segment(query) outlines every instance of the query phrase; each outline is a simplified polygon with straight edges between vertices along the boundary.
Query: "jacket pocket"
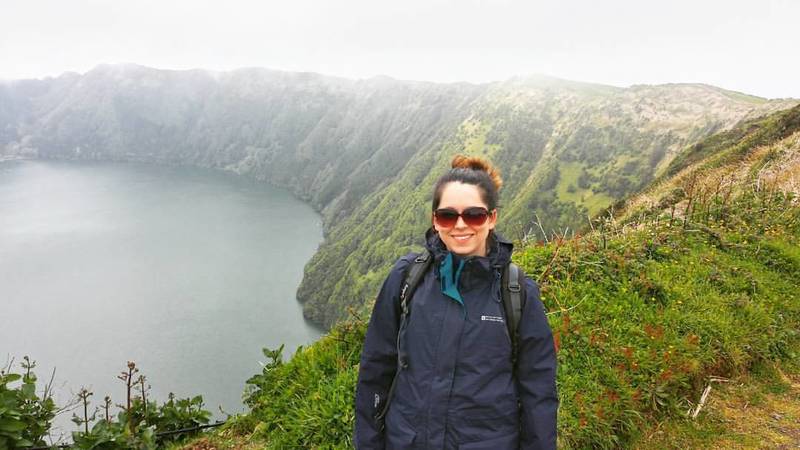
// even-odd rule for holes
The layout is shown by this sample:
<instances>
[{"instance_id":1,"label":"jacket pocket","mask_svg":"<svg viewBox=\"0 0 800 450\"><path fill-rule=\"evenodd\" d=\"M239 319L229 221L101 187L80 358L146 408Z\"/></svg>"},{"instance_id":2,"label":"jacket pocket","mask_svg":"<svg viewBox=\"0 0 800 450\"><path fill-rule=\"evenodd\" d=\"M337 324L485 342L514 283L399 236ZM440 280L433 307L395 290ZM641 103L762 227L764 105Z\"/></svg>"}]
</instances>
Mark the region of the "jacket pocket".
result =
<instances>
[{"instance_id":1,"label":"jacket pocket","mask_svg":"<svg viewBox=\"0 0 800 450\"><path fill-rule=\"evenodd\" d=\"M460 444L458 448L460 450L516 450L518 447L518 434L514 432L507 435L497 437L490 439L479 441Z\"/></svg>"},{"instance_id":2,"label":"jacket pocket","mask_svg":"<svg viewBox=\"0 0 800 450\"><path fill-rule=\"evenodd\" d=\"M491 416L483 414L473 414L465 417L453 418L453 427L460 449L469 449L478 450L483 448L496 450L507 449L516 449L516 445L519 435L519 417L516 406L511 410L515 412L501 416Z\"/></svg>"},{"instance_id":3,"label":"jacket pocket","mask_svg":"<svg viewBox=\"0 0 800 450\"><path fill-rule=\"evenodd\" d=\"M417 434L414 427L404 414L394 407L390 407L386 417L385 434L386 450L406 450L416 448L415 443Z\"/></svg>"}]
</instances>

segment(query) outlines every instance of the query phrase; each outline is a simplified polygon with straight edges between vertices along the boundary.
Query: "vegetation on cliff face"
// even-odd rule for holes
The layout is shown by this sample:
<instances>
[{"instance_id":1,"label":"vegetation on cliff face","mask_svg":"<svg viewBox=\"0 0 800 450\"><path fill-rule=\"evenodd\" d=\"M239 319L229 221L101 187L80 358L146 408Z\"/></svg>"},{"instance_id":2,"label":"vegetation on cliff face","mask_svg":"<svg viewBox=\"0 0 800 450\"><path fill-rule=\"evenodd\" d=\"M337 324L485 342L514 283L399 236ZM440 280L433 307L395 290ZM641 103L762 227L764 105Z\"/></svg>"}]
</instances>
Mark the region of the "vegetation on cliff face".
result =
<instances>
[{"instance_id":1,"label":"vegetation on cliff face","mask_svg":"<svg viewBox=\"0 0 800 450\"><path fill-rule=\"evenodd\" d=\"M794 120L800 107L771 116L748 128L750 132L698 160L630 200L615 218L611 213L593 222L594 230L570 239L557 235L550 242L523 246L513 257L526 273L538 280L558 349L559 427L561 448L617 448L635 441L639 433L666 418L680 418L697 403L709 377L742 374L773 360L800 360L800 207L800 123ZM264 351L269 360L261 373L248 380L251 388L245 396L251 412L236 418L217 436L266 448L349 448L353 421L353 396L367 316L354 311L350 319L337 325L317 343L296 353L289 362L282 362L277 351ZM774 139L747 146L752 133L773 133ZM719 174L726 174L725 183L714 182ZM718 143L718 135L701 144Z\"/></svg>"},{"instance_id":2,"label":"vegetation on cliff face","mask_svg":"<svg viewBox=\"0 0 800 450\"><path fill-rule=\"evenodd\" d=\"M581 226L593 214L644 185L664 171L681 149L716 131L728 129L741 120L794 104L790 101L768 101L702 85L637 86L625 89L545 78L522 78L482 85L409 82L382 78L354 81L312 74L250 69L221 73L198 71L162 71L131 65L98 67L84 75L69 74L53 79L0 83L0 157L80 158L196 165L234 171L290 189L323 213L326 239L309 265L298 293L307 317L328 326L346 315L347 307L360 306L377 291L378 284L399 252L418 242L429 220L426 207L435 175L445 169L451 156L457 152L490 156L501 168L507 183L502 195L501 229L516 239L526 235L542 237L538 221L546 233Z\"/></svg>"}]
</instances>

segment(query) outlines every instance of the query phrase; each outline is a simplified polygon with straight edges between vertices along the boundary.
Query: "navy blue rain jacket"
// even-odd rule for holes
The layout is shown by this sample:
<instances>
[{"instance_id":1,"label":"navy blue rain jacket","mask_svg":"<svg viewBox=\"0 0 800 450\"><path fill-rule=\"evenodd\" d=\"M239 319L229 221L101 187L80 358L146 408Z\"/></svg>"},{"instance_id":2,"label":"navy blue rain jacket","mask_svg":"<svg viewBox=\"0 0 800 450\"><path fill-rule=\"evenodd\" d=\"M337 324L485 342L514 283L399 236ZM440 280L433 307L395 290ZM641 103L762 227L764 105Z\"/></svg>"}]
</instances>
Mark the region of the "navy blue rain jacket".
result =
<instances>
[{"instance_id":1,"label":"navy blue rain jacket","mask_svg":"<svg viewBox=\"0 0 800 450\"><path fill-rule=\"evenodd\" d=\"M519 326L519 354L516 380L512 368L511 349L501 297L501 271L510 260L512 244L495 234L491 241L488 257L466 257L458 288L464 302L463 306L441 292L438 269L448 251L434 230L429 230L426 236L428 247L435 259L413 296L407 327L402 340L401 353L406 354L407 365L400 373L385 421L385 428L382 432L374 418L386 402L391 383L398 366L397 341L400 316L399 294L406 270L416 255L408 255L397 261L383 285L374 307L364 344L356 393L356 409L354 442L357 449L453 449L472 450L555 449L558 401L556 389L556 358L552 334L547 321L537 285L529 279L525 278L526 300Z\"/></svg>"}]
</instances>

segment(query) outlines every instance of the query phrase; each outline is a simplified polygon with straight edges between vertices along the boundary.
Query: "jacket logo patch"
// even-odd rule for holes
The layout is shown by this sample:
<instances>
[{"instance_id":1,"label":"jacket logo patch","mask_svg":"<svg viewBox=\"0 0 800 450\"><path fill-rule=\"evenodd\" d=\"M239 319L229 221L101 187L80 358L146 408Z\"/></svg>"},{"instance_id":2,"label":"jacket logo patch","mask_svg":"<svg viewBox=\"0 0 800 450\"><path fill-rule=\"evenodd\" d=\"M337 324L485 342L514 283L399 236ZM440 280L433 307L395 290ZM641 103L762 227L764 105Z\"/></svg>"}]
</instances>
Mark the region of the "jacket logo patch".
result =
<instances>
[{"instance_id":1,"label":"jacket logo patch","mask_svg":"<svg viewBox=\"0 0 800 450\"><path fill-rule=\"evenodd\" d=\"M504 323L504 319L500 316L496 316L482 315L481 317L481 321L486 321Z\"/></svg>"}]
</instances>

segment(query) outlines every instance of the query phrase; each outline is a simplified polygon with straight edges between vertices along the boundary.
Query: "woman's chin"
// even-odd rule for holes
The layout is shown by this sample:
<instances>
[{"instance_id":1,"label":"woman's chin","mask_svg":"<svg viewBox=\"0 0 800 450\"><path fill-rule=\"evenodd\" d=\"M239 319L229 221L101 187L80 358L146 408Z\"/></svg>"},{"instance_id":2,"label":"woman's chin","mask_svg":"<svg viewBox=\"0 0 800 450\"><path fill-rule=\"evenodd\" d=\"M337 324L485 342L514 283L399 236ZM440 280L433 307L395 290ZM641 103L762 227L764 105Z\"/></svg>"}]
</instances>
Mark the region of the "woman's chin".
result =
<instances>
[{"instance_id":1,"label":"woman's chin","mask_svg":"<svg viewBox=\"0 0 800 450\"><path fill-rule=\"evenodd\" d=\"M478 254L478 248L474 244L473 238L468 241L463 243L459 242L454 242L449 246L448 250L457 255L462 256L470 256Z\"/></svg>"}]
</instances>

